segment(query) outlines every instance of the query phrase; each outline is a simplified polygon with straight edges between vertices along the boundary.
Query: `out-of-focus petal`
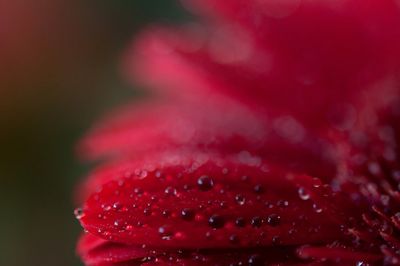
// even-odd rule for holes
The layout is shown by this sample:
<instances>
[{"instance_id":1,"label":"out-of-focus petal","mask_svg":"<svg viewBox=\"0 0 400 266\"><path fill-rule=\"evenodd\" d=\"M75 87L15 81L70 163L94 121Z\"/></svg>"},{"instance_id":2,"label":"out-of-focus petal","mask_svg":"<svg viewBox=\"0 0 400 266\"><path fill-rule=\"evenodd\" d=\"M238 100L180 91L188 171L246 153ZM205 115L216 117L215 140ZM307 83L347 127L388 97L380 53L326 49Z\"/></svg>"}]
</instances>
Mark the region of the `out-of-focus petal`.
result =
<instances>
[{"instance_id":1,"label":"out-of-focus petal","mask_svg":"<svg viewBox=\"0 0 400 266\"><path fill-rule=\"evenodd\" d=\"M144 153L170 149L192 149L208 151L215 151L221 154L226 154L242 152L256 155L287 168L320 177L326 180L335 175L334 155L332 145L319 135L310 132L292 116L267 117L247 107L225 97L210 96L186 103L176 102L150 104L141 108L136 106L125 108L112 114L109 118L100 123L89 133L80 146L81 153L90 158L131 156L132 155L140 156Z\"/></svg>"},{"instance_id":2,"label":"out-of-focus petal","mask_svg":"<svg viewBox=\"0 0 400 266\"><path fill-rule=\"evenodd\" d=\"M234 1L228 3L216 1L209 1L215 10L232 8L232 14L239 23L224 24L220 22L208 29L198 30L189 29L190 34L153 29L139 41L134 52L134 66L127 71L135 73L137 78L150 86L166 89L175 89L182 94L189 90L221 91L249 104L264 108L268 114L292 115L296 114L297 119L308 126L317 127L326 126L346 118L348 109L357 111L367 105L374 106L375 102L365 102L363 96L379 82L393 75L398 75L400 54L400 8L392 1L366 1L361 4L357 1L345 0L340 7L334 8L328 2L303 1L294 13L284 18L278 19L264 16L260 6L268 5L269 1ZM261 21L259 26L253 24L258 13ZM250 21L240 22L247 17Z\"/></svg>"}]
</instances>

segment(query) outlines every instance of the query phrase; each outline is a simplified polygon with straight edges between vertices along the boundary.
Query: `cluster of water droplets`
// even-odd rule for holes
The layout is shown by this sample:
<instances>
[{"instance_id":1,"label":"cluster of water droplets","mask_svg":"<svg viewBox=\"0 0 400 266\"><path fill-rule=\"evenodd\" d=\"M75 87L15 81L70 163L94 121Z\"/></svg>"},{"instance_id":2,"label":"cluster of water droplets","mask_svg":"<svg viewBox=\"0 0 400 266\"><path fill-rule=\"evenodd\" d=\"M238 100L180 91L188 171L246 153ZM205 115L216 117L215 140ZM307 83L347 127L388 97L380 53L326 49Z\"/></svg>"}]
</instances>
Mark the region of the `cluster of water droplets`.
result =
<instances>
[{"instance_id":1,"label":"cluster of water droplets","mask_svg":"<svg viewBox=\"0 0 400 266\"><path fill-rule=\"evenodd\" d=\"M289 207L289 202L285 200L280 200L276 202L265 202L263 209L260 213L250 217L239 216L233 217L219 212L225 209L225 213L234 210L239 206L244 207L249 204L254 204L254 201L262 201L262 196L267 190L263 184L257 183L251 184L249 176L242 176L238 178L239 182L243 182L249 190L238 193L231 192L229 185L225 186L220 184L218 180L209 175L200 175L193 181L177 187L172 181L183 177L165 175L160 171L156 170L151 173L147 171L136 171L135 175L142 179L151 176L167 184L163 190L162 194L153 195L142 188L137 186L131 188L129 196L132 202L117 201L111 204L103 203L99 206L101 210L96 218L112 225L110 229L99 229L98 233L110 239L115 232L124 233L135 236L135 230L142 228L147 230L148 226L146 220L158 216L165 221L155 230L163 241L184 239L188 236L176 226L172 226L178 218L186 222L193 222L197 224L206 224L211 229L205 233L204 238L212 240L217 234L219 229L226 229L250 227L256 229L265 226L275 227L281 224L281 215L277 213L263 214L267 209L284 208ZM232 199L226 198L226 195L221 198L225 200L210 200L203 204L185 207L178 210L173 206L164 208L157 204L163 201L181 197L185 193L190 194L194 189L202 193L215 193L231 195ZM130 174L123 179L118 180L114 193L117 198L127 193L124 187L129 182ZM233 232L228 239L229 243L236 245L241 243L240 236ZM82 219L86 213L79 208L75 210L76 219ZM226 175L231 172L226 168L221 168L221 174ZM132 213L136 213L141 211L145 220L138 215L134 217ZM279 237L271 235L272 241L278 243ZM92 199L99 200L101 191ZM265 238L265 232L260 231L260 238ZM143 205L143 197L147 203Z\"/></svg>"},{"instance_id":2,"label":"cluster of water droplets","mask_svg":"<svg viewBox=\"0 0 400 266\"><path fill-rule=\"evenodd\" d=\"M281 236L274 228L286 223L289 227L288 231L284 233L289 237L297 233L300 224L308 224L306 215L298 217L298 221L286 221L285 216L285 208L294 207L299 203L289 201L297 195L289 196L289 200L272 197L273 201L267 199L277 191L271 190L272 194L268 194L271 188L264 184L261 179L245 175L238 175L237 170L220 166L220 176L216 177L208 174L195 174L197 172L168 174L156 169L149 171L137 171L133 172L134 177L127 175L111 184L112 189L103 188L92 197L92 201L97 202L97 216L99 227L97 233L109 240L122 236L128 239L141 239L141 235L151 232L152 236L164 241L187 241L192 237L188 234L187 227L199 228L200 235L195 237L203 237L204 241L222 241L231 246L258 246L264 243L281 244ZM302 200L310 203L315 212L319 213L323 210L314 202L308 189L301 187L298 190L298 196ZM90 216L91 207L86 210L76 209L75 214L78 219L83 219L86 215ZM137 179L145 181L149 179L158 187L153 191L140 183ZM109 201L103 202L102 192L115 194ZM310 226L310 233L317 234L320 228ZM240 234L242 230L251 230L251 236ZM316 182L313 188L318 188L320 184ZM265 169L264 174L269 174L269 169ZM230 178L227 183L223 178ZM176 200L178 205L171 204ZM245 210L254 210L254 213L249 212ZM244 209L243 215L239 210Z\"/></svg>"}]
</instances>

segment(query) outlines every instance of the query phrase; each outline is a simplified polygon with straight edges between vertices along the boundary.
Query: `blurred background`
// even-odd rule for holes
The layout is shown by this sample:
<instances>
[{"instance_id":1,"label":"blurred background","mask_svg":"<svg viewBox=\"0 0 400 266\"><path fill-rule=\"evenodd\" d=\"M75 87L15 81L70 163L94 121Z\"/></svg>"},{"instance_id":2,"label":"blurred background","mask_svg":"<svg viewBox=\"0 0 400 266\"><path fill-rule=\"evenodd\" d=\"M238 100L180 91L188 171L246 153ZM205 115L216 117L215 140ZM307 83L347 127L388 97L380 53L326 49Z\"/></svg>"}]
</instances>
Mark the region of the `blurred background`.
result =
<instances>
[{"instance_id":1,"label":"blurred background","mask_svg":"<svg viewBox=\"0 0 400 266\"><path fill-rule=\"evenodd\" d=\"M85 174L90 166L79 162L74 153L75 144L88 128L105 113L114 107L144 95L140 88L128 84L121 76L119 66L121 56L130 43L134 35L151 23L175 23L189 18L177 1L115 0L0 0L0 209L0 266L46 266L81 265L75 254L75 243L81 229L73 214L74 207L72 198L74 186Z\"/></svg>"}]
</instances>

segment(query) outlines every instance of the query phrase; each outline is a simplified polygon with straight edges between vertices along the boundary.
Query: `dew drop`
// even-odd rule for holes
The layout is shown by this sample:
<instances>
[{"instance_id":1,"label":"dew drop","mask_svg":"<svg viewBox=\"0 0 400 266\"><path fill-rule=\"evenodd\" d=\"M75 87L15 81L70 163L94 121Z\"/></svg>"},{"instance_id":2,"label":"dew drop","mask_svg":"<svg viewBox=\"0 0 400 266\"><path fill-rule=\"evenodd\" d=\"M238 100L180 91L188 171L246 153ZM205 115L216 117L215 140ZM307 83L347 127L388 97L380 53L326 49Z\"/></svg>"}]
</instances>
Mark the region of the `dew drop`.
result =
<instances>
[{"instance_id":1,"label":"dew drop","mask_svg":"<svg viewBox=\"0 0 400 266\"><path fill-rule=\"evenodd\" d=\"M214 182L212 178L204 175L205 176L201 176L197 181L198 186L200 190L205 191L207 191L213 188L214 184Z\"/></svg>"},{"instance_id":2,"label":"dew drop","mask_svg":"<svg viewBox=\"0 0 400 266\"><path fill-rule=\"evenodd\" d=\"M229 237L229 241L233 244L238 244L239 243L239 239L237 235L232 235Z\"/></svg>"},{"instance_id":3,"label":"dew drop","mask_svg":"<svg viewBox=\"0 0 400 266\"><path fill-rule=\"evenodd\" d=\"M264 189L262 185L258 184L256 185L255 185L253 189L255 193L256 193L260 194L264 192Z\"/></svg>"},{"instance_id":4,"label":"dew drop","mask_svg":"<svg viewBox=\"0 0 400 266\"><path fill-rule=\"evenodd\" d=\"M115 210L120 210L122 208L122 204L118 202L117 202L113 204L112 208Z\"/></svg>"},{"instance_id":5,"label":"dew drop","mask_svg":"<svg viewBox=\"0 0 400 266\"><path fill-rule=\"evenodd\" d=\"M102 209L107 212L111 210L111 206L107 205L102 205Z\"/></svg>"},{"instance_id":6,"label":"dew drop","mask_svg":"<svg viewBox=\"0 0 400 266\"><path fill-rule=\"evenodd\" d=\"M248 262L249 266L262 266L264 265L264 261L262 257L260 255L256 254L249 256Z\"/></svg>"},{"instance_id":7,"label":"dew drop","mask_svg":"<svg viewBox=\"0 0 400 266\"><path fill-rule=\"evenodd\" d=\"M220 228L224 226L225 222L224 218L222 216L218 215L213 215L209 218L208 222L209 224L212 228Z\"/></svg>"},{"instance_id":8,"label":"dew drop","mask_svg":"<svg viewBox=\"0 0 400 266\"><path fill-rule=\"evenodd\" d=\"M318 206L318 205L314 203L313 206L314 211L317 213L321 213L322 212L322 208Z\"/></svg>"},{"instance_id":9,"label":"dew drop","mask_svg":"<svg viewBox=\"0 0 400 266\"><path fill-rule=\"evenodd\" d=\"M77 219L81 219L84 215L84 213L82 209L83 208L77 208L74 210L74 214Z\"/></svg>"},{"instance_id":10,"label":"dew drop","mask_svg":"<svg viewBox=\"0 0 400 266\"><path fill-rule=\"evenodd\" d=\"M169 217L171 213L170 212L169 210L164 210L163 209L162 214L164 217Z\"/></svg>"},{"instance_id":11,"label":"dew drop","mask_svg":"<svg viewBox=\"0 0 400 266\"><path fill-rule=\"evenodd\" d=\"M176 196L177 192L177 190L175 188L171 187L167 187L164 191L166 195L171 196Z\"/></svg>"},{"instance_id":12,"label":"dew drop","mask_svg":"<svg viewBox=\"0 0 400 266\"><path fill-rule=\"evenodd\" d=\"M285 200L280 200L277 202L277 206L282 207L288 207L289 206L289 202Z\"/></svg>"},{"instance_id":13,"label":"dew drop","mask_svg":"<svg viewBox=\"0 0 400 266\"><path fill-rule=\"evenodd\" d=\"M181 211L181 215L182 219L189 221L193 219L195 215L195 211L194 210L189 208L186 208Z\"/></svg>"},{"instance_id":14,"label":"dew drop","mask_svg":"<svg viewBox=\"0 0 400 266\"><path fill-rule=\"evenodd\" d=\"M262 224L262 219L260 217L256 216L257 217L253 217L251 221L251 225L254 227L260 227Z\"/></svg>"},{"instance_id":15,"label":"dew drop","mask_svg":"<svg viewBox=\"0 0 400 266\"><path fill-rule=\"evenodd\" d=\"M162 176L162 172L158 170L154 172L156 173L153 175L157 178L161 178Z\"/></svg>"},{"instance_id":16,"label":"dew drop","mask_svg":"<svg viewBox=\"0 0 400 266\"><path fill-rule=\"evenodd\" d=\"M170 227L165 225L163 226L162 226L158 228L158 232L161 236L163 240L170 240L172 237L173 233Z\"/></svg>"},{"instance_id":17,"label":"dew drop","mask_svg":"<svg viewBox=\"0 0 400 266\"><path fill-rule=\"evenodd\" d=\"M137 221L136 226L138 227L142 227L143 226L143 222L139 221Z\"/></svg>"},{"instance_id":18,"label":"dew drop","mask_svg":"<svg viewBox=\"0 0 400 266\"><path fill-rule=\"evenodd\" d=\"M298 194L300 198L300 199L304 200L308 200L310 198L310 194L303 188L299 188L298 190Z\"/></svg>"},{"instance_id":19,"label":"dew drop","mask_svg":"<svg viewBox=\"0 0 400 266\"><path fill-rule=\"evenodd\" d=\"M235 220L235 225L238 227L244 227L245 225L245 219L242 217L240 217Z\"/></svg>"},{"instance_id":20,"label":"dew drop","mask_svg":"<svg viewBox=\"0 0 400 266\"><path fill-rule=\"evenodd\" d=\"M313 187L315 188L319 188L321 185L321 181L317 178L313 178Z\"/></svg>"},{"instance_id":21,"label":"dew drop","mask_svg":"<svg viewBox=\"0 0 400 266\"><path fill-rule=\"evenodd\" d=\"M150 208L146 208L143 210L143 214L147 216L149 216L153 213L152 212Z\"/></svg>"},{"instance_id":22,"label":"dew drop","mask_svg":"<svg viewBox=\"0 0 400 266\"><path fill-rule=\"evenodd\" d=\"M272 244L274 245L278 245L282 242L281 241L279 236L273 236L272 240Z\"/></svg>"},{"instance_id":23,"label":"dew drop","mask_svg":"<svg viewBox=\"0 0 400 266\"><path fill-rule=\"evenodd\" d=\"M316 204L314 202L313 207L313 208L316 213L320 213L324 210Z\"/></svg>"},{"instance_id":24,"label":"dew drop","mask_svg":"<svg viewBox=\"0 0 400 266\"><path fill-rule=\"evenodd\" d=\"M157 197L153 195L154 196L150 196L152 197L150 198L152 202L157 202L158 200L158 198Z\"/></svg>"},{"instance_id":25,"label":"dew drop","mask_svg":"<svg viewBox=\"0 0 400 266\"><path fill-rule=\"evenodd\" d=\"M114 222L114 226L118 227L122 225L122 221L120 220L115 220Z\"/></svg>"},{"instance_id":26,"label":"dew drop","mask_svg":"<svg viewBox=\"0 0 400 266\"><path fill-rule=\"evenodd\" d=\"M244 205L246 201L245 197L243 195L239 194L238 193L235 197L235 201L240 205Z\"/></svg>"},{"instance_id":27,"label":"dew drop","mask_svg":"<svg viewBox=\"0 0 400 266\"><path fill-rule=\"evenodd\" d=\"M132 231L133 230L133 226L132 225L128 225L124 228L128 231Z\"/></svg>"},{"instance_id":28,"label":"dew drop","mask_svg":"<svg viewBox=\"0 0 400 266\"><path fill-rule=\"evenodd\" d=\"M272 214L267 217L267 223L271 226L278 226L280 224L281 218L279 215L275 214Z\"/></svg>"},{"instance_id":29,"label":"dew drop","mask_svg":"<svg viewBox=\"0 0 400 266\"><path fill-rule=\"evenodd\" d=\"M134 191L134 193L139 195L143 194L143 190L140 188L135 188Z\"/></svg>"},{"instance_id":30,"label":"dew drop","mask_svg":"<svg viewBox=\"0 0 400 266\"><path fill-rule=\"evenodd\" d=\"M143 179L143 178L147 177L148 173L146 170L144 170L139 173L139 177Z\"/></svg>"}]
</instances>

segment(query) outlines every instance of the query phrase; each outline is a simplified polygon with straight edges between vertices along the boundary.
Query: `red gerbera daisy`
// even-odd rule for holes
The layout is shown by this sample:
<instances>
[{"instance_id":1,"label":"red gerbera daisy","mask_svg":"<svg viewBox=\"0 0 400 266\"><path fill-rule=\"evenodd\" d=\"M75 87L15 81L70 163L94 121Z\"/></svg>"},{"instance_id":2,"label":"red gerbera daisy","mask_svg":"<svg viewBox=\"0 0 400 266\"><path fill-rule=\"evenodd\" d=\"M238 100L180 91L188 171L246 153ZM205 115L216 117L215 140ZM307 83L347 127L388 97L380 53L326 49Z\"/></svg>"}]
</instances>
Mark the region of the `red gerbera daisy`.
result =
<instances>
[{"instance_id":1,"label":"red gerbera daisy","mask_svg":"<svg viewBox=\"0 0 400 266\"><path fill-rule=\"evenodd\" d=\"M102 163L78 189L78 198L82 206L74 212L85 230L78 244L78 253L86 265L101 266L148 265L400 265L400 125L400 3L395 0L331 0L327 1L305 0L185 0L185 5L205 18L201 25L193 24L177 29L153 28L138 38L126 59L125 69L129 76L151 88L155 88L161 97L146 104L129 106L115 112L92 130L80 145L80 155L90 159L102 159Z\"/></svg>"}]
</instances>

